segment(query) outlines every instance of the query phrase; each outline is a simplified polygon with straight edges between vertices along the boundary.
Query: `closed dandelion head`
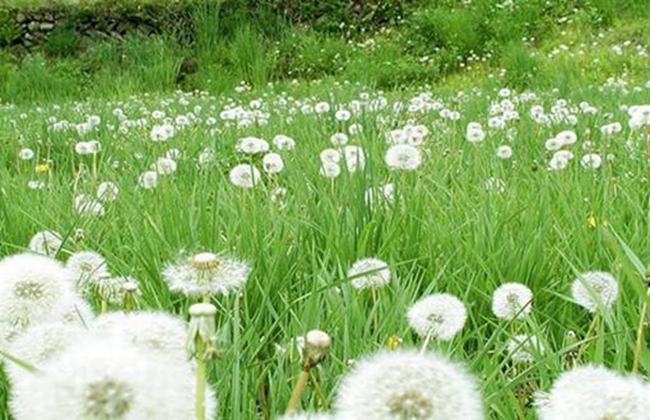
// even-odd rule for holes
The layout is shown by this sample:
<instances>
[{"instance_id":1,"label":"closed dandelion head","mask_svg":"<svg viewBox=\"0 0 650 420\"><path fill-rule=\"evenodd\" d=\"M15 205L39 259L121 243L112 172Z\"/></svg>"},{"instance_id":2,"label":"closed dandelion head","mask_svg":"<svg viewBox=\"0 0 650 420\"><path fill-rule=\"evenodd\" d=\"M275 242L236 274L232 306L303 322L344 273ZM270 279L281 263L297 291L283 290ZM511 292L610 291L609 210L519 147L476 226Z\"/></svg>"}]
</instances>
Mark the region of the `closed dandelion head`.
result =
<instances>
[{"instance_id":1,"label":"closed dandelion head","mask_svg":"<svg viewBox=\"0 0 650 420\"><path fill-rule=\"evenodd\" d=\"M45 230L35 234L31 239L28 246L29 250L35 253L47 256L55 256L56 254L61 248L63 244L63 238L59 233L49 230Z\"/></svg>"},{"instance_id":2,"label":"closed dandelion head","mask_svg":"<svg viewBox=\"0 0 650 420\"><path fill-rule=\"evenodd\" d=\"M364 259L357 260L350 268L347 273L348 278L351 280L351 284L357 289L361 290L369 288L376 288L385 286L390 282L391 274L388 264L380 259L374 258L362 258Z\"/></svg>"},{"instance_id":3,"label":"closed dandelion head","mask_svg":"<svg viewBox=\"0 0 650 420\"><path fill-rule=\"evenodd\" d=\"M118 276L116 277L111 277L100 280L97 284L97 293L102 300L114 305L123 305L126 294L133 287L135 288L134 292L138 293L138 285L136 280L129 276Z\"/></svg>"},{"instance_id":4,"label":"closed dandelion head","mask_svg":"<svg viewBox=\"0 0 650 420\"><path fill-rule=\"evenodd\" d=\"M20 254L7 257L0 261L0 323L6 327L13 327L19 330L23 330L29 326L42 322L50 318L52 313L58 312L73 299L74 294L71 289L68 274L61 264L54 260L46 257L32 254Z\"/></svg>"},{"instance_id":5,"label":"closed dandelion head","mask_svg":"<svg viewBox=\"0 0 650 420\"><path fill-rule=\"evenodd\" d=\"M104 257L97 253L92 251L80 251L71 255L66 264L66 267L75 282L78 291L83 294L87 293L90 286L97 286L103 281L111 277Z\"/></svg>"},{"instance_id":6,"label":"closed dandelion head","mask_svg":"<svg viewBox=\"0 0 650 420\"><path fill-rule=\"evenodd\" d=\"M521 364L528 364L533 363L538 355L544 353L545 349L536 336L529 336L524 334L520 334L510 338L506 344L506 348L510 358L513 362Z\"/></svg>"},{"instance_id":7,"label":"closed dandelion head","mask_svg":"<svg viewBox=\"0 0 650 420\"><path fill-rule=\"evenodd\" d=\"M492 301L492 310L496 317L503 320L523 319L531 312L533 295L531 290L526 286L520 283L505 283L498 287L493 294Z\"/></svg>"},{"instance_id":8,"label":"closed dandelion head","mask_svg":"<svg viewBox=\"0 0 650 420\"><path fill-rule=\"evenodd\" d=\"M599 271L593 271L580 274L574 281L572 285L571 292L574 301L579 305L593 313L597 312L600 306L607 310L611 307L617 298L618 294L618 282L611 273Z\"/></svg>"},{"instance_id":9,"label":"closed dandelion head","mask_svg":"<svg viewBox=\"0 0 650 420\"><path fill-rule=\"evenodd\" d=\"M582 366L563 373L554 383L544 404L538 408L539 420L576 420L591 419L598 420L623 419L627 420L636 419L646 419L650 410L650 385L638 376L625 376L602 367L592 366Z\"/></svg>"},{"instance_id":10,"label":"closed dandelion head","mask_svg":"<svg viewBox=\"0 0 650 420\"><path fill-rule=\"evenodd\" d=\"M151 354L156 354L169 357L173 359L182 361L186 360L185 343L187 335L187 325L183 320L164 312L143 311L129 313L119 312L114 312L101 315L90 324L90 331L101 336L115 336L129 342L142 351Z\"/></svg>"},{"instance_id":11,"label":"closed dandelion head","mask_svg":"<svg viewBox=\"0 0 650 420\"><path fill-rule=\"evenodd\" d=\"M191 296L216 295L221 294L226 295L243 287L247 280L251 269L248 263L235 258L208 252L187 256L181 256L177 262L165 265L163 276L173 292L179 292Z\"/></svg>"},{"instance_id":12,"label":"closed dandelion head","mask_svg":"<svg viewBox=\"0 0 650 420\"><path fill-rule=\"evenodd\" d=\"M189 419L194 410L194 379L189 363L172 363L165 359L154 357L122 340L90 338L76 345L42 367L42 374L34 375L19 382L11 405L15 420L40 419L99 419L124 420L153 418Z\"/></svg>"},{"instance_id":13,"label":"closed dandelion head","mask_svg":"<svg viewBox=\"0 0 650 420\"><path fill-rule=\"evenodd\" d=\"M466 321L467 313L465 306L457 297L444 293L427 296L419 300L408 309L407 317L410 327L422 338L430 337L438 340L447 341L452 339L463 327Z\"/></svg>"},{"instance_id":14,"label":"closed dandelion head","mask_svg":"<svg viewBox=\"0 0 650 420\"><path fill-rule=\"evenodd\" d=\"M303 368L308 370L314 367L323 361L329 353L331 345L331 337L326 333L319 330L310 330L304 337L302 341L302 346Z\"/></svg>"},{"instance_id":15,"label":"closed dandelion head","mask_svg":"<svg viewBox=\"0 0 650 420\"><path fill-rule=\"evenodd\" d=\"M483 418L481 398L474 381L460 366L435 353L419 354L411 349L378 354L357 362L352 372L343 379L336 397L335 406L342 419L398 420L407 419L414 420L423 419L432 420L477 420Z\"/></svg>"}]
</instances>

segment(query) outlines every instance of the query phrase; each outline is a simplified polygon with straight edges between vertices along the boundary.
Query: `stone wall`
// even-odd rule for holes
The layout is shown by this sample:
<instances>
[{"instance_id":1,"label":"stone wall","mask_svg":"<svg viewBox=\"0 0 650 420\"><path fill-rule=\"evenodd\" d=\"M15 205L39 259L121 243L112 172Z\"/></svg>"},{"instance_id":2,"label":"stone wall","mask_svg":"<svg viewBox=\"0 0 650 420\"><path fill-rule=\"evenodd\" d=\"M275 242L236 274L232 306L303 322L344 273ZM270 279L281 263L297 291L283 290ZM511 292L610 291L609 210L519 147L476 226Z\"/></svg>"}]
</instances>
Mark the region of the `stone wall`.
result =
<instances>
[{"instance_id":1,"label":"stone wall","mask_svg":"<svg viewBox=\"0 0 650 420\"><path fill-rule=\"evenodd\" d=\"M87 10L71 7L43 8L26 10L6 9L0 11L0 47L6 47L15 50L30 50L46 42L50 36L58 30L65 30L70 32L72 36L83 38L91 37L103 39L114 38L122 38L130 34L137 34L146 36L171 30L179 25L188 23L188 11L181 8L176 8L156 6L141 6L133 9L113 9Z\"/></svg>"}]
</instances>

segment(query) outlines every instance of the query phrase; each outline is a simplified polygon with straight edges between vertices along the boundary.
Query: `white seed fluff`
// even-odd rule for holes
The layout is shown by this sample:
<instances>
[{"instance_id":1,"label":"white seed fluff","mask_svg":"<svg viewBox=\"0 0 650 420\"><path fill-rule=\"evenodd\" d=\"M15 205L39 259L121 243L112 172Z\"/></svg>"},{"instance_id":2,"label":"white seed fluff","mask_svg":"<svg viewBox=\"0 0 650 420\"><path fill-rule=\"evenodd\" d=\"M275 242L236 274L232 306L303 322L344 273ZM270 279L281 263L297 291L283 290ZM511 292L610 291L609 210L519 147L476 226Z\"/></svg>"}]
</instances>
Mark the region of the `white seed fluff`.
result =
<instances>
[{"instance_id":1,"label":"white seed fluff","mask_svg":"<svg viewBox=\"0 0 650 420\"><path fill-rule=\"evenodd\" d=\"M602 367L592 366L582 366L564 373L555 381L545 402L538 410L540 420L591 420L614 419L650 419L650 385L640 377L632 376L625 376Z\"/></svg>"},{"instance_id":2,"label":"white seed fluff","mask_svg":"<svg viewBox=\"0 0 650 420\"><path fill-rule=\"evenodd\" d=\"M604 309L609 310L617 298L618 294L618 282L611 273L599 271L592 271L580 274L572 283L571 292L574 301L579 305L593 313L599 309L599 305L602 305Z\"/></svg>"},{"instance_id":3,"label":"white seed fluff","mask_svg":"<svg viewBox=\"0 0 650 420\"><path fill-rule=\"evenodd\" d=\"M410 326L420 337L425 338L428 336L439 340L446 341L451 340L464 326L467 317L467 313L464 303L451 294L443 293L431 295L421 299L410 307L407 314L407 318Z\"/></svg>"},{"instance_id":4,"label":"white seed fluff","mask_svg":"<svg viewBox=\"0 0 650 420\"><path fill-rule=\"evenodd\" d=\"M505 320L521 319L526 317L532 311L532 301L533 295L531 290L526 286L520 283L505 283L500 286L494 291L492 299L492 310L497 318Z\"/></svg>"},{"instance_id":5,"label":"white seed fluff","mask_svg":"<svg viewBox=\"0 0 650 420\"><path fill-rule=\"evenodd\" d=\"M334 405L341 418L348 420L370 419L377 420L478 420L483 418L482 402L474 380L462 367L435 353L419 354L411 349L373 355L356 363L353 371L346 376L341 382Z\"/></svg>"},{"instance_id":6,"label":"white seed fluff","mask_svg":"<svg viewBox=\"0 0 650 420\"><path fill-rule=\"evenodd\" d=\"M391 274L388 264L380 259L374 258L364 258L356 261L348 270L347 275L350 280L353 287L360 289L375 288L385 286L390 282Z\"/></svg>"}]
</instances>

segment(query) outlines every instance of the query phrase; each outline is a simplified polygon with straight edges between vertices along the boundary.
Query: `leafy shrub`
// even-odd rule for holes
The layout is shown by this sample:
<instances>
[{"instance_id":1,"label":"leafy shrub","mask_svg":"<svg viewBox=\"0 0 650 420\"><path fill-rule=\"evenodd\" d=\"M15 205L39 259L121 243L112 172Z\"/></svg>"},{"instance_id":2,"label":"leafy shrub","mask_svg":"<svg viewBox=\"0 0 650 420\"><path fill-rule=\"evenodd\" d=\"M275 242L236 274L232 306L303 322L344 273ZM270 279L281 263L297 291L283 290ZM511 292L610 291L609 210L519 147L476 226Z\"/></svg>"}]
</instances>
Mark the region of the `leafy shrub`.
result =
<instances>
[{"instance_id":1,"label":"leafy shrub","mask_svg":"<svg viewBox=\"0 0 650 420\"><path fill-rule=\"evenodd\" d=\"M522 42L512 42L503 47L500 57L501 68L506 69L505 80L508 85L515 88L526 88L531 86L536 82L539 75L539 59L534 55L530 51Z\"/></svg>"},{"instance_id":2,"label":"leafy shrub","mask_svg":"<svg viewBox=\"0 0 650 420\"><path fill-rule=\"evenodd\" d=\"M43 51L47 56L54 57L64 57L76 55L79 49L80 43L80 39L74 28L70 25L57 27L50 33L47 40L43 45Z\"/></svg>"},{"instance_id":3,"label":"leafy shrub","mask_svg":"<svg viewBox=\"0 0 650 420\"><path fill-rule=\"evenodd\" d=\"M0 47L5 46L9 44L15 39L19 37L21 33L21 29L14 20L12 15L8 10L0 8Z\"/></svg>"}]
</instances>

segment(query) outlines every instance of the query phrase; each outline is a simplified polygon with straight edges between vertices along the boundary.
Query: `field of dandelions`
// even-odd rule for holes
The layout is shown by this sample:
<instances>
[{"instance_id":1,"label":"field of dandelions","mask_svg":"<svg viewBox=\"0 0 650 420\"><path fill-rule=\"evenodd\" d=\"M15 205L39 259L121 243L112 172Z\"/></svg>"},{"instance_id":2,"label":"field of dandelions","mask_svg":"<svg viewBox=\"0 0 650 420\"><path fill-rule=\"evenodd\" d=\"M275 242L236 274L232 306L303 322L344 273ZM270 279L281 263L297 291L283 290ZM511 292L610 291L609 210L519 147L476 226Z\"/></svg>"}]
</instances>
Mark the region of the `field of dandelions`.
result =
<instances>
[{"instance_id":1,"label":"field of dandelions","mask_svg":"<svg viewBox=\"0 0 650 420\"><path fill-rule=\"evenodd\" d=\"M387 93L347 83L306 93L255 92L242 84L233 94L215 97L201 92L135 96L119 101L99 100L43 106L3 106L0 110L0 332L2 419L28 420L65 419L348 419L650 419L650 386L640 374L650 371L646 334L648 263L650 256L650 86L612 78L599 87L563 96L557 92L474 89L444 93L429 89Z\"/></svg>"}]
</instances>

